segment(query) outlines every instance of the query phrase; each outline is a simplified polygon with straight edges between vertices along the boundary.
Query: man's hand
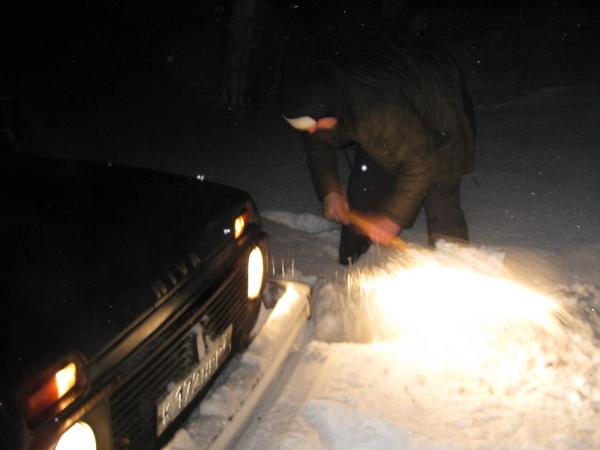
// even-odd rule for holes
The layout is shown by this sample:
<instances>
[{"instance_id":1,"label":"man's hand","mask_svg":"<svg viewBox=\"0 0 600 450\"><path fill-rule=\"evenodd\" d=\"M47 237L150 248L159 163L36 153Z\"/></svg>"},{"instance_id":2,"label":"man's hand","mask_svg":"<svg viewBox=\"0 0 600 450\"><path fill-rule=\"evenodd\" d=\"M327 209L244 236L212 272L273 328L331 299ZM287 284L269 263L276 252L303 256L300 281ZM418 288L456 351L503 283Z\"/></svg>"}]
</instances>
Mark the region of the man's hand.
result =
<instances>
[{"instance_id":1,"label":"man's hand","mask_svg":"<svg viewBox=\"0 0 600 450\"><path fill-rule=\"evenodd\" d=\"M349 224L348 217L349 204L345 196L337 192L329 192L323 199L323 213L326 218L330 220L334 220L340 223L347 225Z\"/></svg>"},{"instance_id":2,"label":"man's hand","mask_svg":"<svg viewBox=\"0 0 600 450\"><path fill-rule=\"evenodd\" d=\"M383 214L377 213L367 213L362 215L365 220L365 225L362 230L373 242L383 245L389 245L391 242L398 234L401 230L401 226L394 222Z\"/></svg>"}]
</instances>

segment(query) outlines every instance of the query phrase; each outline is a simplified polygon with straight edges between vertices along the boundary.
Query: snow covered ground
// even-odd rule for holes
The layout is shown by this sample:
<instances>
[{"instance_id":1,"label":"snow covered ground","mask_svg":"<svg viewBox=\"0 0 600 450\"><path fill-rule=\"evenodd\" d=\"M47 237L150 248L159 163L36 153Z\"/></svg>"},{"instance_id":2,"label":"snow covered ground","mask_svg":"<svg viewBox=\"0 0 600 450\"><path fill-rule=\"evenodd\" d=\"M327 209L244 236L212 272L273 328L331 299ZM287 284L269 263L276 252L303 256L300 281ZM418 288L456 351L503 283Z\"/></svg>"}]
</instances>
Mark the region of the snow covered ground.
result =
<instances>
[{"instance_id":1,"label":"snow covered ground","mask_svg":"<svg viewBox=\"0 0 600 450\"><path fill-rule=\"evenodd\" d=\"M478 107L478 158L475 179L466 178L463 187L464 206L470 226L472 246L466 248L442 244L435 253L425 249L426 235L423 219L401 235L413 248L406 254L373 247L354 268L346 269L336 263L338 228L320 217L298 142L276 119L250 118L231 125L250 138L242 144L232 141L229 154L203 160L198 170L214 179L246 188L257 199L271 237L273 277L293 278L313 284L313 316L278 380L234 448L381 449L588 449L600 447L600 388L597 310L600 305L600 173L600 85L545 88L520 100ZM240 166L223 164L219 158L239 158ZM179 448L196 448L192 438ZM187 427L194 429L193 417Z\"/></svg>"}]
</instances>

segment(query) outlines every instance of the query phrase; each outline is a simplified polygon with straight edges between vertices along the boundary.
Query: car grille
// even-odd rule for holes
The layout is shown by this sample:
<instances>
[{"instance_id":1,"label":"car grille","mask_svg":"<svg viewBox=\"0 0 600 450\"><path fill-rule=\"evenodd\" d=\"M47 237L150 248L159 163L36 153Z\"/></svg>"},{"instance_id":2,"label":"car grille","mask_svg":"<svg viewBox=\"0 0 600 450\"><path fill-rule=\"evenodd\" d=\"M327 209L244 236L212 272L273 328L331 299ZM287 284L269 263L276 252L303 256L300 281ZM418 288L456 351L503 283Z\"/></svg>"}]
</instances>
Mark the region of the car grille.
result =
<instances>
[{"instance_id":1,"label":"car grille","mask_svg":"<svg viewBox=\"0 0 600 450\"><path fill-rule=\"evenodd\" d=\"M145 346L153 348L150 355L144 355L142 366L138 365L125 384L115 391L110 398L111 418L114 448L118 450L149 449L155 446L156 424L156 403L166 393L165 388L168 383L177 381L187 375L198 362L195 340L190 329L200 322L206 335L210 337L215 337L223 333L229 323L233 323L234 330L238 332L252 326L248 321L246 293L247 285L246 264L238 264L236 269L229 275L225 281L214 287L210 300L206 303L199 301L197 306L188 311L159 336ZM234 331L234 349L236 339Z\"/></svg>"}]
</instances>

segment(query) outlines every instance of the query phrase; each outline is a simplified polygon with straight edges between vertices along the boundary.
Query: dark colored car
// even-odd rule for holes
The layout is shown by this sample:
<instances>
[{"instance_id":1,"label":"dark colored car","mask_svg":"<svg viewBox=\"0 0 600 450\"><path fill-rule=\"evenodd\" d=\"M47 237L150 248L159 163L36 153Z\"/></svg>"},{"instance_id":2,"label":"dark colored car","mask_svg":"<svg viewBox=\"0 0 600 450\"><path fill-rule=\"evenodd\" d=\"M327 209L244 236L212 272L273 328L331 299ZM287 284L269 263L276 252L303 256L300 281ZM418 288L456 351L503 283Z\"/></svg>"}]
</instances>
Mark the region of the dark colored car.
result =
<instances>
[{"instance_id":1,"label":"dark colored car","mask_svg":"<svg viewBox=\"0 0 600 450\"><path fill-rule=\"evenodd\" d=\"M268 243L255 204L247 193L227 186L183 176L98 163L24 156L6 151L0 172L0 233L2 257L2 384L0 396L0 440L3 449L150 449L165 443L194 403L198 402L227 359L248 345L258 314L267 272Z\"/></svg>"}]
</instances>

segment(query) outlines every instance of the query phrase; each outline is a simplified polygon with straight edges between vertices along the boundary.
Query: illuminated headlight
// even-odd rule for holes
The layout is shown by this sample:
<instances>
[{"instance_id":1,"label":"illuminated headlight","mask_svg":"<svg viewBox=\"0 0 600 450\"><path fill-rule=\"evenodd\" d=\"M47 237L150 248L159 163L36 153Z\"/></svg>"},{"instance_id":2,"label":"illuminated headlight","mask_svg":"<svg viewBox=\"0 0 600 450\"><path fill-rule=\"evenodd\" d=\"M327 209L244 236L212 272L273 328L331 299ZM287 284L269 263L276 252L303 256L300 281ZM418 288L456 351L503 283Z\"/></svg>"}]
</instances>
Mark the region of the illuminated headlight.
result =
<instances>
[{"instance_id":1,"label":"illuminated headlight","mask_svg":"<svg viewBox=\"0 0 600 450\"><path fill-rule=\"evenodd\" d=\"M242 214L238 216L237 216L234 222L234 236L236 239L240 237L243 233L247 224L248 218L248 214Z\"/></svg>"},{"instance_id":2,"label":"illuminated headlight","mask_svg":"<svg viewBox=\"0 0 600 450\"><path fill-rule=\"evenodd\" d=\"M264 258L261 249L257 245L250 253L248 261L248 299L256 299L260 294L262 287L264 276Z\"/></svg>"},{"instance_id":3,"label":"illuminated headlight","mask_svg":"<svg viewBox=\"0 0 600 450\"><path fill-rule=\"evenodd\" d=\"M67 407L85 387L86 379L84 372L82 359L72 354L69 358L41 373L25 385L19 392L17 396L17 403L22 415L29 424L39 423Z\"/></svg>"},{"instance_id":4,"label":"illuminated headlight","mask_svg":"<svg viewBox=\"0 0 600 450\"><path fill-rule=\"evenodd\" d=\"M94 433L91 427L86 422L77 422L66 431L60 438L54 450L96 450L96 441Z\"/></svg>"},{"instance_id":5,"label":"illuminated headlight","mask_svg":"<svg viewBox=\"0 0 600 450\"><path fill-rule=\"evenodd\" d=\"M243 212L235 217L233 225L234 235L236 239L240 238L244 232L251 223L257 223L258 218L251 204L247 204Z\"/></svg>"}]
</instances>

